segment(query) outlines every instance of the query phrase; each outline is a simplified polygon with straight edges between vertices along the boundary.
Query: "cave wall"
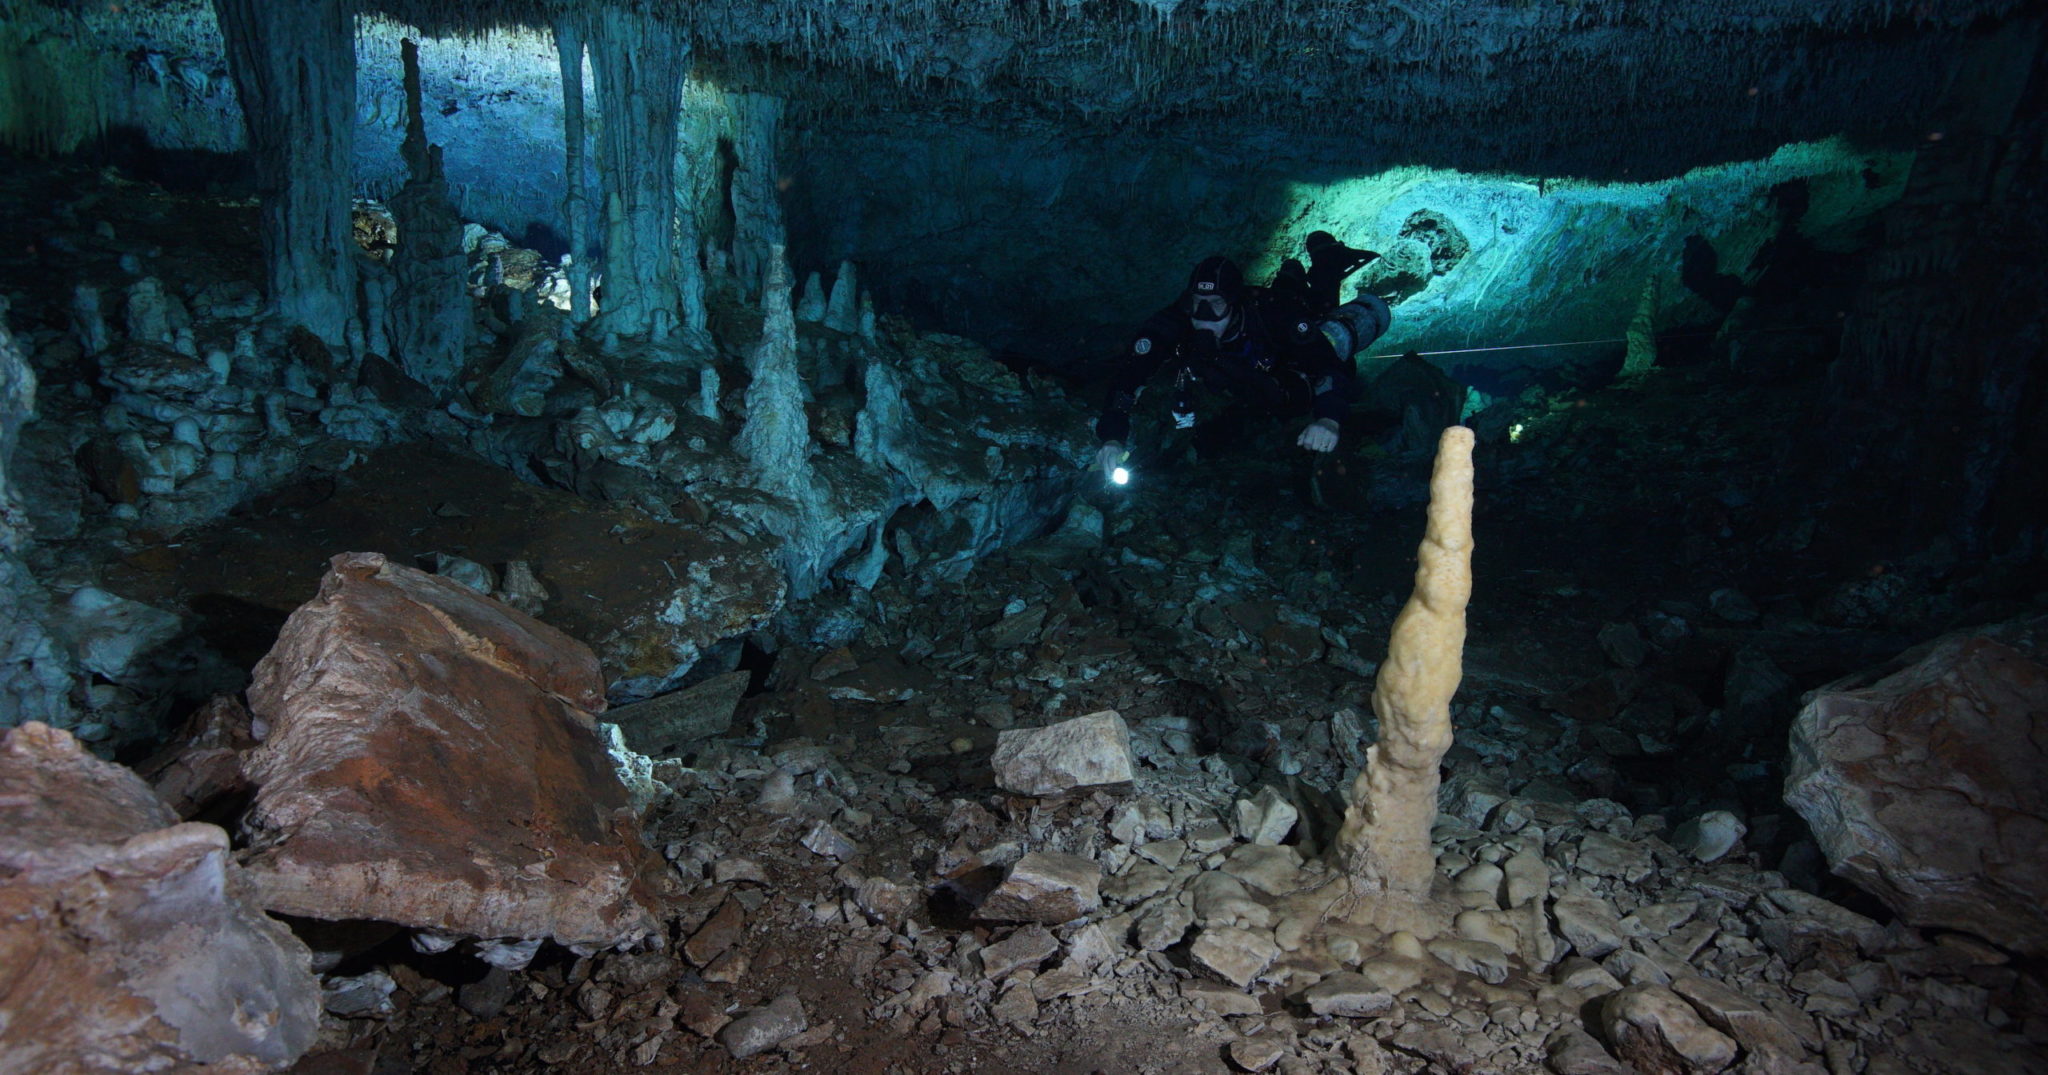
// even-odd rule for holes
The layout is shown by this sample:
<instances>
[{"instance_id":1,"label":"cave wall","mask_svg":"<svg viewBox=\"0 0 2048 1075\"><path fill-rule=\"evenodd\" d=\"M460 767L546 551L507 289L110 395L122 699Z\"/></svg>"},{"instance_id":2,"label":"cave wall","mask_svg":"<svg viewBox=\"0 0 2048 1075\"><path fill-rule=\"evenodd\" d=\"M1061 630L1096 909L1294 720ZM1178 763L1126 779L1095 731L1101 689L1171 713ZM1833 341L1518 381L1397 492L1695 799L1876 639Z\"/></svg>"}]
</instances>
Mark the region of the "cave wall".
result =
<instances>
[{"instance_id":1,"label":"cave wall","mask_svg":"<svg viewBox=\"0 0 2048 1075\"><path fill-rule=\"evenodd\" d=\"M1193 262L1219 251L1238 259L1254 282L1266 280L1317 229L1386 256L1351 279L1354 285L1397 297L1394 323L1375 355L1605 339L1614 352L1648 282L1656 282L1658 327L1713 321L1719 315L1680 281L1686 238L1698 235L1711 244L1724 271L1741 277L1780 226L1771 188L1803 180L1811 201L1797 227L1817 245L1843 251L1862 245L1873 214L1899 197L1911 154L1863 150L1841 141L1787 146L1763 160L1702 167L1673 178L1635 184L1561 180L1350 160L1341 142L1275 147L1257 139L1212 148L1134 136L1075 140L1056 131L1019 132L895 117L887 127L800 133L792 137L792 241L800 263L851 259L869 267L883 305L1060 365L1113 350L1140 319L1177 295ZM1589 352L1567 347L1457 357L1445 364L1550 365L1583 361Z\"/></svg>"}]
</instances>

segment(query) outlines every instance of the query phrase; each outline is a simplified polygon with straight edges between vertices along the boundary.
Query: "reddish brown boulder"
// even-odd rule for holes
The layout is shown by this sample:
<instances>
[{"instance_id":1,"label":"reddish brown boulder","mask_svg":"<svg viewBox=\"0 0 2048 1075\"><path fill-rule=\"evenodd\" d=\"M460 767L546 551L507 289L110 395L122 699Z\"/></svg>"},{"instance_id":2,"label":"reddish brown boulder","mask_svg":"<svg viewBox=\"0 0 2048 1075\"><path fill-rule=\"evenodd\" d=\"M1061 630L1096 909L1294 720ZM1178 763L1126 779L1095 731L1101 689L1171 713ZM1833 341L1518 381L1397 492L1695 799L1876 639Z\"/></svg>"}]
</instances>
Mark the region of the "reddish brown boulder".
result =
<instances>
[{"instance_id":1,"label":"reddish brown boulder","mask_svg":"<svg viewBox=\"0 0 2048 1075\"><path fill-rule=\"evenodd\" d=\"M486 938L548 938L567 945L604 947L640 941L655 932L661 864L639 840L637 818L592 716L606 705L597 660L588 648L549 626L449 580L390 563L382 555L353 553L335 557L316 598L296 611L254 674L249 708L269 733L245 764L257 790L245 823L253 848L247 860L274 911L330 920L371 919Z\"/></svg>"},{"instance_id":2,"label":"reddish brown boulder","mask_svg":"<svg viewBox=\"0 0 2048 1075\"><path fill-rule=\"evenodd\" d=\"M179 817L190 818L214 801L247 790L248 782L242 770L243 755L258 742L250 715L239 698L224 695L213 698L191 716L173 741L137 768L159 796Z\"/></svg>"},{"instance_id":3,"label":"reddish brown boulder","mask_svg":"<svg viewBox=\"0 0 2048 1075\"><path fill-rule=\"evenodd\" d=\"M292 1062L310 1046L319 1027L319 994L306 947L261 910L247 875L230 861L228 835L217 826L180 822L135 774L87 754L68 733L30 722L0 738L0 1002L0 1071L118 1072L199 1069L231 1073L268 1071Z\"/></svg>"},{"instance_id":4,"label":"reddish brown boulder","mask_svg":"<svg viewBox=\"0 0 2048 1075\"><path fill-rule=\"evenodd\" d=\"M1835 872L1877 896L1910 924L1968 931L2030 956L2048 956L2048 826L2048 681L2048 617L1947 636L1913 650L1883 668L1853 676L1811 694L1793 727L1785 798L1807 820Z\"/></svg>"}]
</instances>

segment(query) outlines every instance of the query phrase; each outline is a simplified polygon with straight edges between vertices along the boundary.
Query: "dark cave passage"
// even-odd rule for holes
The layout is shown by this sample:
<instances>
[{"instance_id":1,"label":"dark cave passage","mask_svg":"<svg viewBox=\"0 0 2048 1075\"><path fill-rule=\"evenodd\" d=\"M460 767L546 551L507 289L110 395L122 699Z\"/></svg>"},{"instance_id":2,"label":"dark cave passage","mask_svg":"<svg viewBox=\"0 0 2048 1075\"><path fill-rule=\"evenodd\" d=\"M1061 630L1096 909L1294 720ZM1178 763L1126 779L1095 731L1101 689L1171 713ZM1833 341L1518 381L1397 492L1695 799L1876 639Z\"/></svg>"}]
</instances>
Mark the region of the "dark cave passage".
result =
<instances>
[{"instance_id":1,"label":"dark cave passage","mask_svg":"<svg viewBox=\"0 0 2048 1075\"><path fill-rule=\"evenodd\" d=\"M0 12L0 456L0 948L24 974L0 1001L0 1070L521 1071L1907 1073L2048 1072L2048 880L2039 864L2048 620L2043 13L2024 3L1388 7L1220 1L531 4L161 2L107 7L23 0Z\"/></svg>"}]
</instances>

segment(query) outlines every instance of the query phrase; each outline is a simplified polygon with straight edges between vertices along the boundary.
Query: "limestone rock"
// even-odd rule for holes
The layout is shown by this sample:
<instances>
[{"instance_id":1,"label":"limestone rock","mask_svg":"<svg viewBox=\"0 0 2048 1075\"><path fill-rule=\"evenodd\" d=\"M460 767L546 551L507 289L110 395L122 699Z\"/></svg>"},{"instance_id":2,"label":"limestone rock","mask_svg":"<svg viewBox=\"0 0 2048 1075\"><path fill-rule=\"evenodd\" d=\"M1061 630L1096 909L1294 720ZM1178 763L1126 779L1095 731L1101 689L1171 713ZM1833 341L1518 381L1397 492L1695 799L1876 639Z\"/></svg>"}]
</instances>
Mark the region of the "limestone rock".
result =
<instances>
[{"instance_id":1,"label":"limestone rock","mask_svg":"<svg viewBox=\"0 0 2048 1075\"><path fill-rule=\"evenodd\" d=\"M701 967L706 966L731 949L744 935L746 924L745 908L736 900L727 898L718 908L689 938L682 947L683 954L692 964Z\"/></svg>"},{"instance_id":2,"label":"limestone rock","mask_svg":"<svg viewBox=\"0 0 2048 1075\"><path fill-rule=\"evenodd\" d=\"M990 1009L990 1013L998 1022L1015 1027L1029 1027L1037 1018L1039 1007L1037 999L1029 983L1022 980L1013 980L1006 986L1002 995Z\"/></svg>"},{"instance_id":3,"label":"limestone rock","mask_svg":"<svg viewBox=\"0 0 2048 1075\"><path fill-rule=\"evenodd\" d=\"M1613 908L1605 901L1581 888L1573 888L1554 902L1553 912L1559 931L1580 955L1596 960L1625 945L1628 938Z\"/></svg>"},{"instance_id":4,"label":"limestone rock","mask_svg":"<svg viewBox=\"0 0 2048 1075\"><path fill-rule=\"evenodd\" d=\"M1607 997L1600 1006L1602 1029L1619 1057L1647 1075L1703 1075L1724 1070L1735 1059L1738 1049L1736 1041L1708 1026L1685 1000L1669 989L1658 985L1633 985Z\"/></svg>"},{"instance_id":5,"label":"limestone rock","mask_svg":"<svg viewBox=\"0 0 2048 1075\"><path fill-rule=\"evenodd\" d=\"M81 666L118 683L142 667L151 652L171 642L182 630L179 616L92 586L83 586L71 593L52 625L69 642Z\"/></svg>"},{"instance_id":6,"label":"limestone rock","mask_svg":"<svg viewBox=\"0 0 2048 1075\"><path fill-rule=\"evenodd\" d=\"M1672 837L1672 845L1703 863L1712 863L1724 857L1747 833L1747 826L1731 812L1723 810L1707 812L1680 825Z\"/></svg>"},{"instance_id":7,"label":"limestone rock","mask_svg":"<svg viewBox=\"0 0 2048 1075\"><path fill-rule=\"evenodd\" d=\"M1240 1039L1232 1042L1229 1048L1230 1059L1235 1066L1246 1072L1265 1072L1278 1064L1286 1053L1285 1045L1279 1041L1269 1037L1263 1038Z\"/></svg>"},{"instance_id":8,"label":"limestone rock","mask_svg":"<svg viewBox=\"0 0 2048 1075\"><path fill-rule=\"evenodd\" d=\"M1696 976L1682 976L1672 982L1673 991L1685 998L1708 1023L1735 1039L1752 1061L1780 1071L1804 1060L1806 1050L1799 1034L1761 1005L1726 985Z\"/></svg>"},{"instance_id":9,"label":"limestone rock","mask_svg":"<svg viewBox=\"0 0 2048 1075\"><path fill-rule=\"evenodd\" d=\"M1560 1075L1639 1075L1631 1067L1616 1060L1590 1035L1575 1026L1567 1026L1555 1031L1546 1042L1547 1059L1550 1069Z\"/></svg>"},{"instance_id":10,"label":"limestone rock","mask_svg":"<svg viewBox=\"0 0 2048 1075\"><path fill-rule=\"evenodd\" d=\"M1190 955L1197 965L1243 990L1278 957L1280 951L1269 932L1225 927L1204 929L1192 945Z\"/></svg>"},{"instance_id":11,"label":"limestone rock","mask_svg":"<svg viewBox=\"0 0 2048 1075\"><path fill-rule=\"evenodd\" d=\"M0 963L10 980L0 994L0 1067L10 1071L130 1072L176 1066L227 1072L267 1071L291 1063L311 1046L320 1019L320 992L306 948L283 925L263 914L247 875L230 860L228 835L213 825L180 822L132 772L89 756L68 733L30 722L0 738L0 914Z\"/></svg>"},{"instance_id":12,"label":"limestone rock","mask_svg":"<svg viewBox=\"0 0 2048 1075\"><path fill-rule=\"evenodd\" d=\"M665 756L679 747L728 732L737 707L753 676L743 670L718 675L688 688L615 709L607 714L605 719L619 724L628 745L635 751L652 756Z\"/></svg>"},{"instance_id":13,"label":"limestone rock","mask_svg":"<svg viewBox=\"0 0 2048 1075\"><path fill-rule=\"evenodd\" d=\"M1369 1018L1383 1014L1393 1008L1394 996L1363 975L1351 972L1341 972L1326 977L1304 993L1303 999L1314 1014L1358 1018Z\"/></svg>"},{"instance_id":14,"label":"limestone rock","mask_svg":"<svg viewBox=\"0 0 2048 1075\"><path fill-rule=\"evenodd\" d=\"M1100 866L1092 860L1054 852L1031 852L1018 861L1000 886L990 893L977 910L976 917L992 921L1039 922L1053 926L1100 910Z\"/></svg>"},{"instance_id":15,"label":"limestone rock","mask_svg":"<svg viewBox=\"0 0 2048 1075\"><path fill-rule=\"evenodd\" d=\"M1018 931L1003 940L985 946L979 950L984 976L992 982L1020 969L1034 969L1059 951L1059 942L1042 926L1034 924Z\"/></svg>"},{"instance_id":16,"label":"limestone rock","mask_svg":"<svg viewBox=\"0 0 2048 1075\"><path fill-rule=\"evenodd\" d=\"M1598 633L1597 640L1603 652L1613 664L1623 668L1636 668L1642 665L1646 657L1646 644L1639 629L1632 623L1610 623L1603 626Z\"/></svg>"},{"instance_id":17,"label":"limestone rock","mask_svg":"<svg viewBox=\"0 0 2048 1075\"><path fill-rule=\"evenodd\" d=\"M152 785L158 796L180 817L190 818L204 805L224 795L245 791L249 785L242 768L244 753L257 744L250 714L238 697L225 695L215 697L196 711L170 745L139 767L142 774Z\"/></svg>"},{"instance_id":18,"label":"limestone rock","mask_svg":"<svg viewBox=\"0 0 2048 1075\"><path fill-rule=\"evenodd\" d=\"M1785 799L1807 820L1835 872L1882 899L1910 924L1968 931L2031 956L2048 955L2048 861L2038 852L2048 840L2048 786L2039 777L2048 760L2048 616L1952 635L1910 651L1888 666L1844 679L1811 695L1794 723Z\"/></svg>"},{"instance_id":19,"label":"limestone rock","mask_svg":"<svg viewBox=\"0 0 2048 1075\"><path fill-rule=\"evenodd\" d=\"M1510 970L1507 952L1497 945L1481 940L1439 938L1428 943L1427 950L1441 962L1459 972L1476 976L1490 984L1499 984L1505 981Z\"/></svg>"},{"instance_id":20,"label":"limestone rock","mask_svg":"<svg viewBox=\"0 0 2048 1075\"><path fill-rule=\"evenodd\" d=\"M376 553L336 556L316 598L292 614L275 647L257 666L249 695L252 713L270 727L269 737L247 757L247 773L258 788L245 822L251 841L250 863L270 910L328 920L372 919L478 937L550 938L564 944L605 947L638 941L655 933L660 861L640 844L635 811L608 759L592 713L604 706L603 684L592 652L563 634L455 583L391 563Z\"/></svg>"},{"instance_id":21,"label":"limestone rock","mask_svg":"<svg viewBox=\"0 0 2048 1075\"><path fill-rule=\"evenodd\" d=\"M1253 889L1275 896L1287 895L1301 887L1300 873L1301 859L1295 848L1256 844L1245 844L1233 851L1221 870Z\"/></svg>"},{"instance_id":22,"label":"limestone rock","mask_svg":"<svg viewBox=\"0 0 2048 1075\"><path fill-rule=\"evenodd\" d=\"M1587 833L1581 842L1576 863L1578 870L1599 876L1609 877L1636 883L1649 876L1653 869L1652 859L1646 847L1618 839L1603 833Z\"/></svg>"},{"instance_id":23,"label":"limestone rock","mask_svg":"<svg viewBox=\"0 0 2048 1075\"><path fill-rule=\"evenodd\" d=\"M1292 831L1299 817L1299 810L1273 787L1266 785L1250 800L1238 800L1235 807L1238 836L1251 844L1278 845Z\"/></svg>"},{"instance_id":24,"label":"limestone rock","mask_svg":"<svg viewBox=\"0 0 2048 1075\"><path fill-rule=\"evenodd\" d=\"M1502 866L1505 877L1504 893L1506 906L1511 909L1520 907L1545 895L1549 887L1549 869L1540 853L1525 848L1510 856Z\"/></svg>"},{"instance_id":25,"label":"limestone rock","mask_svg":"<svg viewBox=\"0 0 2048 1075\"><path fill-rule=\"evenodd\" d=\"M1155 900L1139 917L1136 924L1134 937L1141 951L1162 951L1180 942L1194 922L1193 910L1173 899Z\"/></svg>"},{"instance_id":26,"label":"limestone rock","mask_svg":"<svg viewBox=\"0 0 2048 1075\"><path fill-rule=\"evenodd\" d=\"M766 1006L745 1013L724 1026L716 1036L735 1059L746 1059L774 1048L808 1028L808 1018L799 998L793 993L785 993Z\"/></svg>"},{"instance_id":27,"label":"limestone rock","mask_svg":"<svg viewBox=\"0 0 2048 1075\"><path fill-rule=\"evenodd\" d=\"M1118 712L1107 710L1041 728L1001 731L993 758L998 787L1024 795L1049 796L1086 786L1127 783L1133 779L1133 765L1128 728Z\"/></svg>"},{"instance_id":28,"label":"limestone rock","mask_svg":"<svg viewBox=\"0 0 2048 1075\"><path fill-rule=\"evenodd\" d=\"M1757 923L1757 936L1768 946L1791 962L1803 962L1817 947L1828 946L1848 951L1876 949L1883 941L1885 929L1872 919L1802 890L1786 888L1772 890L1766 894L1770 901L1785 913L1781 916L1764 919Z\"/></svg>"},{"instance_id":29,"label":"limestone rock","mask_svg":"<svg viewBox=\"0 0 2048 1075\"><path fill-rule=\"evenodd\" d=\"M1258 998L1249 995L1224 983L1198 978L1181 981L1179 988L1181 996L1194 1006L1219 1016L1256 1016L1262 1013L1262 1006Z\"/></svg>"}]
</instances>

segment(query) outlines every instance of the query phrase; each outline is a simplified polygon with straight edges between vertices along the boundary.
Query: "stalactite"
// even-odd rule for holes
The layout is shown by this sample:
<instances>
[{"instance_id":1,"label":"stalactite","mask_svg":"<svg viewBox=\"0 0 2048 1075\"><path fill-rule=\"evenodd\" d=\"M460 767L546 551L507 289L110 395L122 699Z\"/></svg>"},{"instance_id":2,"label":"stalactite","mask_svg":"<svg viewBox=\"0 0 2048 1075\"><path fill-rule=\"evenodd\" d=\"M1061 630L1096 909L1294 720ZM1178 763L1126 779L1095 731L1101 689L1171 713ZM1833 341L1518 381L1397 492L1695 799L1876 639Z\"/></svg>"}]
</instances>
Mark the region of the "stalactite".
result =
<instances>
[{"instance_id":1,"label":"stalactite","mask_svg":"<svg viewBox=\"0 0 2048 1075\"><path fill-rule=\"evenodd\" d=\"M571 292L571 320L581 325L591 318L588 230L589 204L586 182L584 88L582 75L584 51L583 37L577 17L562 14L553 21L563 89L565 146L565 189L563 212L567 224L570 253L568 272Z\"/></svg>"},{"instance_id":2,"label":"stalactite","mask_svg":"<svg viewBox=\"0 0 2048 1075\"><path fill-rule=\"evenodd\" d=\"M303 325L330 345L347 339L355 302L351 192L355 110L355 54L350 7L342 0L309 0L285 5L262 0L214 0L239 98L262 202L261 220L271 302L281 316Z\"/></svg>"}]
</instances>

